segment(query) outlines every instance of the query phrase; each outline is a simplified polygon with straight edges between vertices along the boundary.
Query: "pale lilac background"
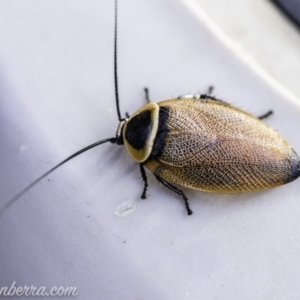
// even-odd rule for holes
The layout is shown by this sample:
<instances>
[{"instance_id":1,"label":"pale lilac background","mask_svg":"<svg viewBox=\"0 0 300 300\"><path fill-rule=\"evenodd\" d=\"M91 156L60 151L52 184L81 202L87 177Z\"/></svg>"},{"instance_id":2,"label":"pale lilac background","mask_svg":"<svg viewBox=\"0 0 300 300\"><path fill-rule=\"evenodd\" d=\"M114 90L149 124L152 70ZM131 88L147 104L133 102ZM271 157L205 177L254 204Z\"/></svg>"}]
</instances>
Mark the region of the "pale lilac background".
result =
<instances>
[{"instance_id":1,"label":"pale lilac background","mask_svg":"<svg viewBox=\"0 0 300 300\"><path fill-rule=\"evenodd\" d=\"M156 183L153 176L149 176L148 200L141 201L142 182L138 166L121 147L107 144L93 150L70 162L38 185L9 210L0 221L0 286L10 285L15 280L19 286L77 286L79 293L78 299L287 299L298 299L300 295L299 279L300 273L300 229L299 181L267 192L241 195L215 195L186 190L194 215L187 218L182 200ZM5 202L28 183L55 164L79 149L99 139L114 136L118 124L115 111L113 77L113 30L114 8L113 1L44 0L0 1L0 46L1 168L0 177L1 203ZM208 29L205 21L183 1L159 0L150 1L124 0L119 3L119 67L121 111L132 113L144 103L143 87L148 85L153 101L159 101L174 96L204 92L210 83L216 85L216 95L257 115L271 108L277 113L268 120L300 153L299 131L300 125L300 112L297 100L262 77L255 67L243 61Z\"/></svg>"}]
</instances>

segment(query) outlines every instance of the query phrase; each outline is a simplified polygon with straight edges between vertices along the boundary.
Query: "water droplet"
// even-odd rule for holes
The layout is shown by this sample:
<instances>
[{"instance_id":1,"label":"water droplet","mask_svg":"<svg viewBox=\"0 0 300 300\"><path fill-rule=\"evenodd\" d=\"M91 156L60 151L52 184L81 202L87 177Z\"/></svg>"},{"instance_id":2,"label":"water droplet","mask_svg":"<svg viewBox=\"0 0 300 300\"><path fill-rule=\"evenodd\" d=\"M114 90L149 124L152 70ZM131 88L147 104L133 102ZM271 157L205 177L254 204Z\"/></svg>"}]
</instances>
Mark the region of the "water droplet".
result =
<instances>
[{"instance_id":1,"label":"water droplet","mask_svg":"<svg viewBox=\"0 0 300 300\"><path fill-rule=\"evenodd\" d=\"M106 114L107 116L111 116L113 111L111 108L107 108L106 110Z\"/></svg>"},{"instance_id":2,"label":"water droplet","mask_svg":"<svg viewBox=\"0 0 300 300\"><path fill-rule=\"evenodd\" d=\"M132 212L135 208L135 201L131 200L126 200L128 201L125 201L116 208L114 212L117 216L125 216Z\"/></svg>"}]
</instances>

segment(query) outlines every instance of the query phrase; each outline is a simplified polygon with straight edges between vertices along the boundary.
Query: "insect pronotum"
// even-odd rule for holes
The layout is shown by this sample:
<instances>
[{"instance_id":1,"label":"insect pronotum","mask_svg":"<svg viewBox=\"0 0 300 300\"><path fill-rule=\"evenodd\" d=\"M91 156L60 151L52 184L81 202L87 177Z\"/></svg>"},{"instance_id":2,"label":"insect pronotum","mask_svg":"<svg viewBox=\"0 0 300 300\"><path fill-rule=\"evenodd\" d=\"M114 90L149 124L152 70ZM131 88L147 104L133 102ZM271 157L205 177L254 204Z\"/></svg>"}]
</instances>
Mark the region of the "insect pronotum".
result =
<instances>
[{"instance_id":1,"label":"insect pronotum","mask_svg":"<svg viewBox=\"0 0 300 300\"><path fill-rule=\"evenodd\" d=\"M120 112L117 69L117 0L115 0L114 60L114 77L116 106L119 124L115 137L103 139L80 150L58 164L35 180L12 198L0 210L0 216L16 201L40 181L56 169L80 154L90 149L107 142L119 145L125 145L126 149L133 159L139 163L144 185L141 198L146 199L148 183L144 167L150 170L159 182L183 198L188 215L192 214L186 195L177 186L185 187L202 191L220 193L240 193L258 191L275 187L291 182L300 176L300 161L298 156L291 146L274 130L261 121L272 113L271 111L258 118L219 99L212 96L212 88L205 94L194 96L184 96L156 103L150 102L148 89L145 89L147 104L142 107L131 116L122 117Z\"/></svg>"}]
</instances>

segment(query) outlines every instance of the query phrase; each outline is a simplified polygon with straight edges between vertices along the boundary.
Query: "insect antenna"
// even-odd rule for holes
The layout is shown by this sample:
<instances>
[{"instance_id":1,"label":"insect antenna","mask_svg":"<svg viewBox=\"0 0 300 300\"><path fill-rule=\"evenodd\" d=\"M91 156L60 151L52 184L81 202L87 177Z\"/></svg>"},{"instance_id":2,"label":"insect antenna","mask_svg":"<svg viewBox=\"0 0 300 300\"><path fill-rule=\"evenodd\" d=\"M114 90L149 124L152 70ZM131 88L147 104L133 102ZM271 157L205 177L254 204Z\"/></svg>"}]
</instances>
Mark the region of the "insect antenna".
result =
<instances>
[{"instance_id":1,"label":"insect antenna","mask_svg":"<svg viewBox=\"0 0 300 300\"><path fill-rule=\"evenodd\" d=\"M119 1L115 0L115 21L114 40L114 77L115 91L116 105L119 121L123 120L122 119L120 111L119 98L118 81L117 62L117 24L118 2Z\"/></svg>"},{"instance_id":2,"label":"insect antenna","mask_svg":"<svg viewBox=\"0 0 300 300\"><path fill-rule=\"evenodd\" d=\"M55 170L70 160L86 151L87 151L95 147L107 142L115 143L116 142L116 138L107 138L94 143L76 152L58 164L42 175L35 180L17 194L6 203L0 208L0 218L1 218L5 211L21 197L37 184L39 182Z\"/></svg>"},{"instance_id":3,"label":"insect antenna","mask_svg":"<svg viewBox=\"0 0 300 300\"><path fill-rule=\"evenodd\" d=\"M39 177L27 186L12 198L0 208L0 218L10 206L14 204L15 202L32 188L39 182L55 170L70 160L86 151L91 149L104 143L109 142L119 144L118 139L113 137L114 138L109 138L101 140L90 145L78 151L67 158ZM118 85L117 62L117 0L115 0L115 18L114 41L114 77L115 91L116 105L119 121L123 120L121 116L120 110L119 99Z\"/></svg>"}]
</instances>

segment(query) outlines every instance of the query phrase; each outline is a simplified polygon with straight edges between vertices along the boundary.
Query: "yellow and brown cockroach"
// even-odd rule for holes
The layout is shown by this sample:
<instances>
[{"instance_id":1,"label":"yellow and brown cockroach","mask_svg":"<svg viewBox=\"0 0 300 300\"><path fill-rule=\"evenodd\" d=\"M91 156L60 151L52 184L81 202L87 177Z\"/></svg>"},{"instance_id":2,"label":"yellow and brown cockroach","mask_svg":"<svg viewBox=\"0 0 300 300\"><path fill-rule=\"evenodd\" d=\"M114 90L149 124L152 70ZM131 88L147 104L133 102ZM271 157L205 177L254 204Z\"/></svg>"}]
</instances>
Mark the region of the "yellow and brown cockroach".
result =
<instances>
[{"instance_id":1,"label":"yellow and brown cockroach","mask_svg":"<svg viewBox=\"0 0 300 300\"><path fill-rule=\"evenodd\" d=\"M122 118L120 113L118 87L117 68L117 1L115 1L114 71L115 92L117 113L120 122L115 137L104 139L86 147L75 153L38 178L14 197L1 208L0 215L12 204L41 180L62 165L76 156L92 148L107 142L119 145L125 145L126 149L133 159L139 163L144 186L141 198L145 200L148 184L144 166L153 173L157 180L169 189L178 194L184 199L188 215L192 214L186 195L173 184L201 191L219 193L241 193L259 191L276 187L291 182L300 176L300 159L294 150L280 135L261 120L271 114L270 112L258 118L248 113L214 97L209 93L197 96L185 96L156 103L149 102L148 89L145 90L148 103L138 110L130 117Z\"/></svg>"}]
</instances>

